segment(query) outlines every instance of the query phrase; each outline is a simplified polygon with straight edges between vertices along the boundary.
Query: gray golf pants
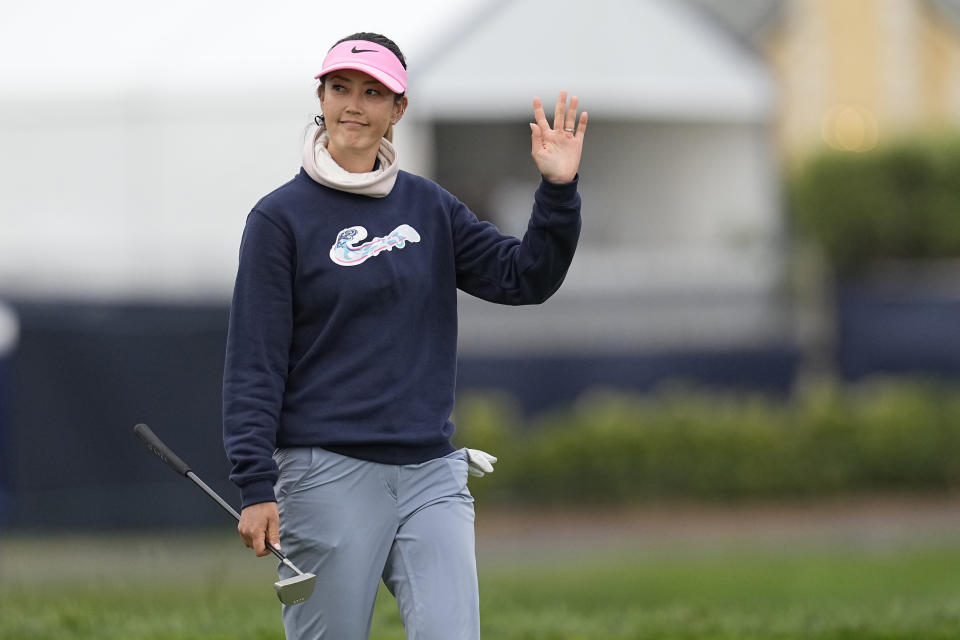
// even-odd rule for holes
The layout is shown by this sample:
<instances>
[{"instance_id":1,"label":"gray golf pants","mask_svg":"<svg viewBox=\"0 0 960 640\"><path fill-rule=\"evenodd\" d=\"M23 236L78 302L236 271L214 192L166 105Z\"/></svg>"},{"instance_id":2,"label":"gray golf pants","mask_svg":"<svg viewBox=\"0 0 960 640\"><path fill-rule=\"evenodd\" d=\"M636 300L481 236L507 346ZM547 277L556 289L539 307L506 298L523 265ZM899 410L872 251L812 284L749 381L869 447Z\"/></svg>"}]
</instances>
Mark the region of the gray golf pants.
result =
<instances>
[{"instance_id":1,"label":"gray golf pants","mask_svg":"<svg viewBox=\"0 0 960 640\"><path fill-rule=\"evenodd\" d=\"M275 490L279 507L281 546L296 566L317 576L315 592L307 602L282 608L287 640L367 640L380 578L396 598L408 640L471 640L480 639L478 590L475 554L473 499L468 490L466 452L462 449L442 458L415 465L387 465L355 459L315 447L280 449L274 455L281 471ZM278 570L280 579L292 577L294 572L282 564Z\"/></svg>"}]
</instances>

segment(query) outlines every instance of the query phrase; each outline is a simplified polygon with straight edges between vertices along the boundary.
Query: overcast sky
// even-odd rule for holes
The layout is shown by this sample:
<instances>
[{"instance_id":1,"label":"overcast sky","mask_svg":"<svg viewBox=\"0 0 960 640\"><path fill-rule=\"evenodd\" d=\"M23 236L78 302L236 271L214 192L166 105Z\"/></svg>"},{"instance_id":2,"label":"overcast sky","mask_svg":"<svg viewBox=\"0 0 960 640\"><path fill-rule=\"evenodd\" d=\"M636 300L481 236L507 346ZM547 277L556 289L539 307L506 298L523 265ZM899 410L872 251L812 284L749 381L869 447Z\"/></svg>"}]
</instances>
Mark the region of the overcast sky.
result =
<instances>
[{"instance_id":1,"label":"overcast sky","mask_svg":"<svg viewBox=\"0 0 960 640\"><path fill-rule=\"evenodd\" d=\"M268 3L258 0L164 0L160 3L123 0L23 0L5 3L0 22L0 92L7 93L85 89L95 91L120 86L174 85L187 88L236 82L245 77L268 83L286 84L316 71L327 48L344 35L363 30L378 31L394 39L405 52L412 67L432 44L446 37L455 26L490 4L492 0L339 0L281 0Z\"/></svg>"}]
</instances>

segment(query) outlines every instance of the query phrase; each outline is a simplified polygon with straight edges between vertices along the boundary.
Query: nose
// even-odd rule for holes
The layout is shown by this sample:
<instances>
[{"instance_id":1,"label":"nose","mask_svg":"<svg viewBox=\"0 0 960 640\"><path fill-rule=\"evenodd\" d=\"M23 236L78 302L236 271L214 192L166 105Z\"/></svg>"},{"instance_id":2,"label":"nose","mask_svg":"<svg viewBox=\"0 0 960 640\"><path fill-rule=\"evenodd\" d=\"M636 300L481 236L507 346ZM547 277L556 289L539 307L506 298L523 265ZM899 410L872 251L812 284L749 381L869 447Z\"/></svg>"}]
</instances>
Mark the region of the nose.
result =
<instances>
[{"instance_id":1,"label":"nose","mask_svg":"<svg viewBox=\"0 0 960 640\"><path fill-rule=\"evenodd\" d=\"M360 92L355 91L351 91L348 98L345 108L352 113L361 113L360 102Z\"/></svg>"}]
</instances>

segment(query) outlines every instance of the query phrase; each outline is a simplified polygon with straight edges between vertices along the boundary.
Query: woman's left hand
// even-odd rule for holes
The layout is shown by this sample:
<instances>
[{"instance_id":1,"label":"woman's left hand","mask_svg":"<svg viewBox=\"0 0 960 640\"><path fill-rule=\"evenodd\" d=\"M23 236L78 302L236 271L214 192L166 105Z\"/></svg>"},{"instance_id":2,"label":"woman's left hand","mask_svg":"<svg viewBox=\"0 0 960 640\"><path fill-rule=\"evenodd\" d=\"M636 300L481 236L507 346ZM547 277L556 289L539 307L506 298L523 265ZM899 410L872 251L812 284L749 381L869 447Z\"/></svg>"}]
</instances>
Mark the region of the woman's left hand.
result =
<instances>
[{"instance_id":1,"label":"woman's left hand","mask_svg":"<svg viewBox=\"0 0 960 640\"><path fill-rule=\"evenodd\" d=\"M541 100L537 98L533 99L534 114L536 123L531 123L532 157L542 176L550 182L568 182L573 180L578 171L588 116L587 112L580 113L578 125L577 113L578 99L575 95L571 98L569 108L567 106L567 93L561 90L555 110L553 128L548 125Z\"/></svg>"}]
</instances>

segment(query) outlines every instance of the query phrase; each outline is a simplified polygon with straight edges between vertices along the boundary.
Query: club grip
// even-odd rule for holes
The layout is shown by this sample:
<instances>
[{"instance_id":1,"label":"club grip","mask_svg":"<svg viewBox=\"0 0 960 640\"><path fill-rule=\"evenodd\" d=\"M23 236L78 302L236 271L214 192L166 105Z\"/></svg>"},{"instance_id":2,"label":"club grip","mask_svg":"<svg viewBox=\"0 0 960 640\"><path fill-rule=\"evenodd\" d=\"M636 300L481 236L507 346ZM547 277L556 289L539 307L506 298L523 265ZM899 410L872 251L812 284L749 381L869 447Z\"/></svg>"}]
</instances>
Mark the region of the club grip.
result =
<instances>
[{"instance_id":1,"label":"club grip","mask_svg":"<svg viewBox=\"0 0 960 640\"><path fill-rule=\"evenodd\" d=\"M185 475L190 471L190 467L159 439L146 424L141 423L134 426L134 432L148 448L172 469L179 474Z\"/></svg>"}]
</instances>

